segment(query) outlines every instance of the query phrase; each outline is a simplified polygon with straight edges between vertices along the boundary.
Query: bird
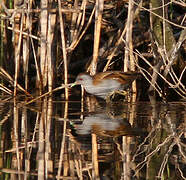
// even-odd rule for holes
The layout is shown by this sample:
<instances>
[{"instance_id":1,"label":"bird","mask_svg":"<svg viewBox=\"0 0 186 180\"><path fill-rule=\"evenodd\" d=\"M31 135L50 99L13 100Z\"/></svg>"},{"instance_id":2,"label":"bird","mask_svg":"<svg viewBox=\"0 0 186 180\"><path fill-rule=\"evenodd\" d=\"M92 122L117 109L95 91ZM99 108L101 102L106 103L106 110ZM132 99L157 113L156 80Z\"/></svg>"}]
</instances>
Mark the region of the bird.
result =
<instances>
[{"instance_id":1,"label":"bird","mask_svg":"<svg viewBox=\"0 0 186 180\"><path fill-rule=\"evenodd\" d=\"M103 72L100 72L93 76L92 76L88 73L80 73L76 78L75 84L78 84L83 86L85 90L85 91L98 97L102 98L106 100L111 95L115 92L126 90L130 87L133 81L137 78L140 73L136 71L129 71L125 72L119 71L107 71Z\"/></svg>"}]
</instances>

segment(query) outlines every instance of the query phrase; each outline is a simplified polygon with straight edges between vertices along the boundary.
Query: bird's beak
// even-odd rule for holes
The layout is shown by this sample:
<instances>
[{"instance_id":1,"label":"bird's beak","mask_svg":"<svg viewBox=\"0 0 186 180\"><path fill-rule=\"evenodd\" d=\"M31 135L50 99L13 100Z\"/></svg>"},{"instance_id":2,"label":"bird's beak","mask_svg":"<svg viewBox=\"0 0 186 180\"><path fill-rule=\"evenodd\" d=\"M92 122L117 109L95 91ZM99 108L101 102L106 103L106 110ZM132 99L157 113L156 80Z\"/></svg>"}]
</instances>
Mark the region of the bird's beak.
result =
<instances>
[{"instance_id":1,"label":"bird's beak","mask_svg":"<svg viewBox=\"0 0 186 180\"><path fill-rule=\"evenodd\" d=\"M73 84L72 82L71 88L77 85L79 85L79 84L76 80Z\"/></svg>"}]
</instances>

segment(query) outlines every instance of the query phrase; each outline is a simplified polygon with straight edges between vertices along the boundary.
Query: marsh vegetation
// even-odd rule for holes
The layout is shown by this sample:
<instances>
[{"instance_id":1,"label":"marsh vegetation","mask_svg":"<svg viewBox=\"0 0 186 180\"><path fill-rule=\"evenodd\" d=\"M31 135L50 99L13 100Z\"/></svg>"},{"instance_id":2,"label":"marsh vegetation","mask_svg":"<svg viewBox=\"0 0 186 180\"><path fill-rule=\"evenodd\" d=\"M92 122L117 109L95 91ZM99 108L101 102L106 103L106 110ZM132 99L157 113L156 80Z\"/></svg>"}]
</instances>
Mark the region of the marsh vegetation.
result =
<instances>
[{"instance_id":1,"label":"marsh vegetation","mask_svg":"<svg viewBox=\"0 0 186 180\"><path fill-rule=\"evenodd\" d=\"M186 90L185 86L186 78L186 58L185 54L186 48L186 29L185 2L181 0L166 1L152 0L148 1L100 0L67 0L57 1L39 0L31 1L20 0L8 1L4 0L0 2L0 94L0 136L1 140L0 175L2 179L113 179L186 179L185 169L186 155L185 133L186 119L185 113L186 107ZM91 75L107 70L130 71L137 71L142 75L132 84L132 91L134 95L125 101L116 101L108 103L91 96L81 97L80 88L76 87L70 88L79 73L88 71Z\"/></svg>"}]
</instances>

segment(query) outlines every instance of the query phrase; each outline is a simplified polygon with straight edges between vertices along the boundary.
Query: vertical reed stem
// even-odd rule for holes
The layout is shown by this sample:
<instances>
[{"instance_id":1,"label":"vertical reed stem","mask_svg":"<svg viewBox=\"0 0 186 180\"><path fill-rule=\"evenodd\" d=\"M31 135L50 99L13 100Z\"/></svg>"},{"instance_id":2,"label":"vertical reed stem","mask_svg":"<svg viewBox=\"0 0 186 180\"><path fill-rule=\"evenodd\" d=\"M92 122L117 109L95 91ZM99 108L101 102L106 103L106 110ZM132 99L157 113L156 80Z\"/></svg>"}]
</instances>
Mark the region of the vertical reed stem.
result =
<instances>
[{"instance_id":1,"label":"vertical reed stem","mask_svg":"<svg viewBox=\"0 0 186 180\"><path fill-rule=\"evenodd\" d=\"M124 67L124 71L128 71L130 68L130 70L134 70L134 64L133 49L132 36L133 20L133 14L134 16L133 9L133 2L131 1L129 1L128 11L128 15L126 27L127 27L126 36L126 46L127 48L125 50Z\"/></svg>"},{"instance_id":2,"label":"vertical reed stem","mask_svg":"<svg viewBox=\"0 0 186 180\"><path fill-rule=\"evenodd\" d=\"M41 24L41 40L40 57L41 74L42 79L39 85L41 90L43 90L43 89L47 84L47 76L48 72L47 71L48 69L47 65L48 67L47 60L47 32L48 32L47 30L48 26L47 28L48 22L48 0L42 0L41 3L41 16L40 20Z\"/></svg>"},{"instance_id":3,"label":"vertical reed stem","mask_svg":"<svg viewBox=\"0 0 186 180\"><path fill-rule=\"evenodd\" d=\"M63 17L61 11L62 13L61 8L62 8L61 6L61 2L62 1L58 0L59 11L60 27L61 33L62 49L63 53L64 67L64 84L67 85L68 83L68 68L67 57L66 46L65 39L64 26ZM68 89L69 88L65 87L65 99L68 100Z\"/></svg>"},{"instance_id":4,"label":"vertical reed stem","mask_svg":"<svg viewBox=\"0 0 186 180\"><path fill-rule=\"evenodd\" d=\"M98 180L100 179L99 177L99 173L98 158L98 150L97 139L97 135L93 133L92 134L92 160L93 168L92 172L93 176L92 174L94 180Z\"/></svg>"},{"instance_id":5,"label":"vertical reed stem","mask_svg":"<svg viewBox=\"0 0 186 180\"><path fill-rule=\"evenodd\" d=\"M100 36L101 32L102 16L104 5L104 0L96 0L96 5L95 20L94 37L94 42L93 57L90 70L90 74L93 75L96 73L98 57L99 50Z\"/></svg>"}]
</instances>

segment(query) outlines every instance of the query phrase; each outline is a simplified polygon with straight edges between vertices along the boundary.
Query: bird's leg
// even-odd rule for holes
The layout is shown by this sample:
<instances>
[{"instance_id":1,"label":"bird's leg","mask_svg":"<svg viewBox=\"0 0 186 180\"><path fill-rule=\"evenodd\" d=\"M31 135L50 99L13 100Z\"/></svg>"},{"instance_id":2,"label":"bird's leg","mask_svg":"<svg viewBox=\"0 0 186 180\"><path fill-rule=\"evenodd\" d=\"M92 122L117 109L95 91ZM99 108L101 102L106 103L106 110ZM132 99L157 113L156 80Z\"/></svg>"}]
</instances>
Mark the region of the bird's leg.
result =
<instances>
[{"instance_id":1,"label":"bird's leg","mask_svg":"<svg viewBox=\"0 0 186 180\"><path fill-rule=\"evenodd\" d=\"M108 103L114 99L113 95L114 97L115 95L115 91L114 91L110 93L109 93L106 98L106 102Z\"/></svg>"},{"instance_id":2,"label":"bird's leg","mask_svg":"<svg viewBox=\"0 0 186 180\"><path fill-rule=\"evenodd\" d=\"M117 90L119 91L114 91L113 95L113 99L114 98L116 94L123 95L121 96L126 96L128 94L127 91L121 90L123 91L121 91Z\"/></svg>"},{"instance_id":3,"label":"bird's leg","mask_svg":"<svg viewBox=\"0 0 186 180\"><path fill-rule=\"evenodd\" d=\"M111 97L113 93L111 93L107 95L105 101L106 99L106 103L109 103L111 101Z\"/></svg>"},{"instance_id":4,"label":"bird's leg","mask_svg":"<svg viewBox=\"0 0 186 180\"><path fill-rule=\"evenodd\" d=\"M106 102L109 102L114 99L116 94L118 94L124 96L128 95L127 91L122 90L124 91L122 91L119 90L112 92L109 94L108 95L106 98Z\"/></svg>"}]
</instances>

